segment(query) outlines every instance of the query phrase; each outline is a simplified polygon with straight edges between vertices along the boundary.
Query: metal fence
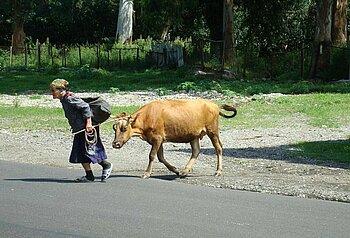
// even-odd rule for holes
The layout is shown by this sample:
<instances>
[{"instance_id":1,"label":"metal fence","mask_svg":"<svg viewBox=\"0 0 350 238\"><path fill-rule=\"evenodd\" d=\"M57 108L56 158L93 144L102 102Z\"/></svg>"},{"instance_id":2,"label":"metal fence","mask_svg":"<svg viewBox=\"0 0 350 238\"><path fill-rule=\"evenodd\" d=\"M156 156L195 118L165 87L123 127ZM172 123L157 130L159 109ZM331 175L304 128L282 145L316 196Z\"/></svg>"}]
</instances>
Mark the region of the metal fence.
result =
<instances>
[{"instance_id":1,"label":"metal fence","mask_svg":"<svg viewBox=\"0 0 350 238\"><path fill-rule=\"evenodd\" d=\"M179 67L184 65L183 55L183 51L182 47L176 46L169 42L157 43L155 41L149 49L135 45L127 45L124 47L118 47L105 44L86 45L66 46L54 46L50 44L42 44L38 43L34 45L26 43L24 47L15 49L9 46L0 46L0 66L7 67L23 67L28 68L32 67L41 68L50 66L54 66L72 68L81 67L84 65L88 65L93 68L102 68L111 69L129 67L147 67L152 66L161 67L169 65Z\"/></svg>"},{"instance_id":2,"label":"metal fence","mask_svg":"<svg viewBox=\"0 0 350 238\"><path fill-rule=\"evenodd\" d=\"M40 68L48 66L55 66L72 68L79 67L87 64L94 68L109 68L109 69L133 66L139 66L147 63L150 52L140 47L127 47L123 48L113 47L109 47L105 45L87 45L83 46L79 45L75 46L53 46L49 44L40 44L32 45L26 44L25 47L16 49L16 54L14 53L14 49L11 47L0 46L0 65L7 67L35 67Z\"/></svg>"},{"instance_id":3,"label":"metal fence","mask_svg":"<svg viewBox=\"0 0 350 238\"><path fill-rule=\"evenodd\" d=\"M179 67L184 65L223 69L223 42L206 39L198 43L184 42L183 48L172 42L154 42L147 48L134 45L123 47L118 47L105 44L66 46L53 46L50 44L26 44L24 48L16 50L19 54L14 54L12 47L0 46L0 69L3 67L32 67L43 68L53 66L72 68L76 68L88 65L92 68L105 68L109 70L125 68L173 67ZM229 66L232 70L243 77L258 78L272 78L286 74L293 74L301 78L308 78L311 56L312 46L301 46L293 51L283 51L270 57L262 57L252 50L246 48L242 49L236 49L236 55L237 59L235 65ZM349 48L343 48L331 47L331 62L327 70L331 77L338 78L348 78L350 70L349 66L350 52Z\"/></svg>"}]
</instances>

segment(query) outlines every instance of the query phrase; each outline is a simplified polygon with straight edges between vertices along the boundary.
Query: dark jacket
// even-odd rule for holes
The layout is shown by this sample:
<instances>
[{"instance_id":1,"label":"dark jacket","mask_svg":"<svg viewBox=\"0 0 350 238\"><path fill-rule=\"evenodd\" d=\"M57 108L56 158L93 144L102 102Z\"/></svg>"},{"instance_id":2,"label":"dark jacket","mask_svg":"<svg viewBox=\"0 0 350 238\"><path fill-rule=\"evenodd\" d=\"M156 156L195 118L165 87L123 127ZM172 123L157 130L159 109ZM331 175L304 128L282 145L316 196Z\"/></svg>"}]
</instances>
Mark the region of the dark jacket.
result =
<instances>
[{"instance_id":1,"label":"dark jacket","mask_svg":"<svg viewBox=\"0 0 350 238\"><path fill-rule=\"evenodd\" d=\"M65 92L60 100L61 103L63 107L65 113L65 117L67 118L72 130L72 132L76 132L85 128L86 126L86 118L91 117L92 115L90 108L88 103L84 102L80 97L70 92Z\"/></svg>"}]
</instances>

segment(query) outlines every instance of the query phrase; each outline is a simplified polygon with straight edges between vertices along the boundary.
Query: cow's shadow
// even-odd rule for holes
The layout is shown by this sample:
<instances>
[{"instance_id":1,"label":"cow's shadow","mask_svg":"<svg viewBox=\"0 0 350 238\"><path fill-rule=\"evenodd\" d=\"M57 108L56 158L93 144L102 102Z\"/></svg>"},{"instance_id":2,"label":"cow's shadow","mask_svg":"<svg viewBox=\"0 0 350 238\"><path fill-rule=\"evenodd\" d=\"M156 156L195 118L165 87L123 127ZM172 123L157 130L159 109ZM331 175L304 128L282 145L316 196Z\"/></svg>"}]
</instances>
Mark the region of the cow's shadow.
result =
<instances>
[{"instance_id":1,"label":"cow's shadow","mask_svg":"<svg viewBox=\"0 0 350 238\"><path fill-rule=\"evenodd\" d=\"M345 169L350 169L350 163L340 163L332 161L313 159L307 158L300 153L298 154L297 147L292 145L279 145L281 146L261 147L233 148L223 148L223 154L224 160L237 159L256 159L277 160L286 161L290 163L303 164L320 165ZM341 144L345 146L339 148L346 153L349 144L349 140L335 140L333 141L325 141L305 142L301 144L301 146L308 145L315 143L323 145L326 147L333 144ZM216 152L214 148L208 147L202 147L200 150L200 154L216 157ZM169 151L177 151L191 154L191 148L182 148L178 149L172 149ZM309 150L312 150L312 146L309 146ZM320 147L315 147L316 149Z\"/></svg>"}]
</instances>

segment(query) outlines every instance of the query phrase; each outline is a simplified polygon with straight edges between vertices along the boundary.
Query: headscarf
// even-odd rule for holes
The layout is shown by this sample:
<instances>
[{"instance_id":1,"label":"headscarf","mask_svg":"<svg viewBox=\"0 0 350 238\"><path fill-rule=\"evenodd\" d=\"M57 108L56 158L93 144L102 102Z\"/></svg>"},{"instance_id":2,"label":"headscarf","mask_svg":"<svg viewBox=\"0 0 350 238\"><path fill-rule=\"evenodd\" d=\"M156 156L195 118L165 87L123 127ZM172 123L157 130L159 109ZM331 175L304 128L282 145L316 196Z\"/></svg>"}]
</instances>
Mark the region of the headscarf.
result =
<instances>
[{"instance_id":1,"label":"headscarf","mask_svg":"<svg viewBox=\"0 0 350 238\"><path fill-rule=\"evenodd\" d=\"M69 82L63 79L56 79L52 81L50 85L51 88L55 90L66 90L68 86Z\"/></svg>"}]
</instances>

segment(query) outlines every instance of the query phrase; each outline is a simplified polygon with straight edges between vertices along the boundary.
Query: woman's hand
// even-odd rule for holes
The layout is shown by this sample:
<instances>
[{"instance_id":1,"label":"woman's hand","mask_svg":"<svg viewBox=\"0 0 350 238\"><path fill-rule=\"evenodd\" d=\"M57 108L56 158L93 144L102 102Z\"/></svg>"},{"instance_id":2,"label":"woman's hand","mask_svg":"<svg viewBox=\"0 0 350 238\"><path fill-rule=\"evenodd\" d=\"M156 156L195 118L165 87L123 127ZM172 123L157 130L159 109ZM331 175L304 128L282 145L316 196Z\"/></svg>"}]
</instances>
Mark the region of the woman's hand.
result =
<instances>
[{"instance_id":1,"label":"woman's hand","mask_svg":"<svg viewBox=\"0 0 350 238\"><path fill-rule=\"evenodd\" d=\"M91 132L93 130L91 117L90 117L86 119L86 130L87 132Z\"/></svg>"}]
</instances>

